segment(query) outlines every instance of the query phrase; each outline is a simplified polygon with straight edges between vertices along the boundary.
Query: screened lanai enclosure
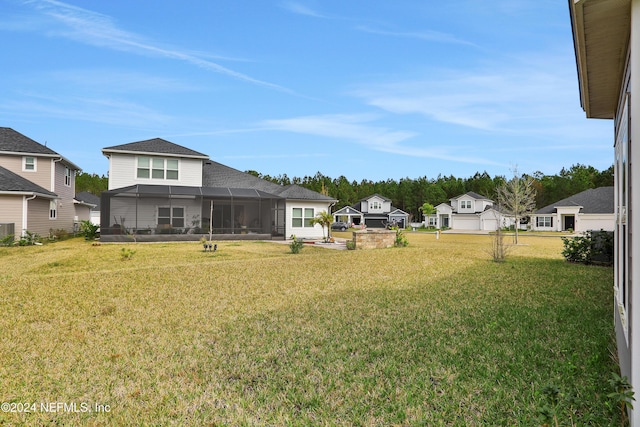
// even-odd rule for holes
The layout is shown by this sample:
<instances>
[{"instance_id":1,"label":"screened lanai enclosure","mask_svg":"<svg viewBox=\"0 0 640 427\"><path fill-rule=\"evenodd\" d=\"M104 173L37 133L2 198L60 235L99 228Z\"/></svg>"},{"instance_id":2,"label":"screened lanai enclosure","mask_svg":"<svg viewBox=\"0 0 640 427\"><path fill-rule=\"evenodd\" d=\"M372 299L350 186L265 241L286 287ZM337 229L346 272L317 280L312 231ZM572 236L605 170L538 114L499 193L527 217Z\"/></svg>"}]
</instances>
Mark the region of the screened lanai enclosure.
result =
<instances>
[{"instance_id":1,"label":"screened lanai enclosure","mask_svg":"<svg viewBox=\"0 0 640 427\"><path fill-rule=\"evenodd\" d=\"M259 190L248 189L149 185L134 185L104 192L101 199L101 226L100 233L102 241L122 241L135 239L137 241L163 241L198 240L212 232L217 240L232 239L262 240L267 239L285 239L285 199Z\"/></svg>"}]
</instances>

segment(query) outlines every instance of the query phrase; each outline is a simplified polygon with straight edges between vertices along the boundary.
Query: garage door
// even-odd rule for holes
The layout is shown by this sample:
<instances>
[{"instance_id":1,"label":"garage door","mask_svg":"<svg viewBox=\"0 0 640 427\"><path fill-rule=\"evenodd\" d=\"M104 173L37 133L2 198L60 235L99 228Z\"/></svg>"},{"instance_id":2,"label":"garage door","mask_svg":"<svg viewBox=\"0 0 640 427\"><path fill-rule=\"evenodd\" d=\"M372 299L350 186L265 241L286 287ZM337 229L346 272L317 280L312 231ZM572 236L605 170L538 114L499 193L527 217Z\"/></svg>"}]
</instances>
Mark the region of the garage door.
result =
<instances>
[{"instance_id":1,"label":"garage door","mask_svg":"<svg viewBox=\"0 0 640 427\"><path fill-rule=\"evenodd\" d=\"M459 217L457 216L453 218L452 225L452 229L457 230L479 230L479 219L476 217Z\"/></svg>"}]
</instances>

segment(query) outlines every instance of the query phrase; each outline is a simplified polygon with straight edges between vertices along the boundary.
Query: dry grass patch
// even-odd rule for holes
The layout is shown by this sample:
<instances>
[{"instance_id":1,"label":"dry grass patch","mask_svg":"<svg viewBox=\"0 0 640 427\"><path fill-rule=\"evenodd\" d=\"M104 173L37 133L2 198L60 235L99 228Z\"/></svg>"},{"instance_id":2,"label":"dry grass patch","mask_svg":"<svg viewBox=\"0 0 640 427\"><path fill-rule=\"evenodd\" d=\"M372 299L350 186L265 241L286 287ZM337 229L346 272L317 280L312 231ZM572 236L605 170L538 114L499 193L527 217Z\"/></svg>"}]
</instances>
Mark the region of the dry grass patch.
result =
<instances>
[{"instance_id":1,"label":"dry grass patch","mask_svg":"<svg viewBox=\"0 0 640 427\"><path fill-rule=\"evenodd\" d=\"M110 405L110 413L0 413L0 423L127 425L206 425L439 425L534 424L542 399L540 389L547 383L559 384L564 392L579 395L578 415L601 421L614 417L604 405L606 380L614 367L607 353L611 335L611 270L563 263L560 239L525 237L504 264L493 264L487 254L489 236L430 235L409 233L409 247L367 251L336 251L307 246L296 256L284 244L256 242L220 243L216 253L204 253L196 243L92 246L78 239L45 246L0 249L2 299L0 303L0 400L12 402L93 402ZM136 249L132 258L124 261L119 257L122 246Z\"/></svg>"}]
</instances>

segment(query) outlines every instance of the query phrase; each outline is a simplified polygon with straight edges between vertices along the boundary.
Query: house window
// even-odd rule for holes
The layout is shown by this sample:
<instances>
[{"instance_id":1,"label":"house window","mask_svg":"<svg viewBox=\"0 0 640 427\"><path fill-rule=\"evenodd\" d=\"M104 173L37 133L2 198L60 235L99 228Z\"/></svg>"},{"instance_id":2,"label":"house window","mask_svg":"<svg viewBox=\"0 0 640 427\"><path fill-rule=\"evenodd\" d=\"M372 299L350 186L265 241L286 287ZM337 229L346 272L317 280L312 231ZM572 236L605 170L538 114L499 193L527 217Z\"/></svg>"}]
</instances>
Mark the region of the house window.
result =
<instances>
[{"instance_id":1,"label":"house window","mask_svg":"<svg viewBox=\"0 0 640 427\"><path fill-rule=\"evenodd\" d=\"M157 225L169 225L174 228L180 228L184 227L185 221L185 207L158 207L158 216Z\"/></svg>"},{"instance_id":2,"label":"house window","mask_svg":"<svg viewBox=\"0 0 640 427\"><path fill-rule=\"evenodd\" d=\"M464 201L460 201L460 208L463 209L471 209L471 201L466 200L468 201L462 200Z\"/></svg>"},{"instance_id":3,"label":"house window","mask_svg":"<svg viewBox=\"0 0 640 427\"><path fill-rule=\"evenodd\" d=\"M314 208L292 208L292 227L313 227L312 221L314 217Z\"/></svg>"},{"instance_id":4,"label":"house window","mask_svg":"<svg viewBox=\"0 0 640 427\"><path fill-rule=\"evenodd\" d=\"M374 202L370 202L370 209L375 210L380 209L381 207L380 203L377 201L372 201Z\"/></svg>"},{"instance_id":5,"label":"house window","mask_svg":"<svg viewBox=\"0 0 640 427\"><path fill-rule=\"evenodd\" d=\"M23 164L23 171L36 171L36 158L34 157L26 156L22 159L24 159Z\"/></svg>"},{"instance_id":6,"label":"house window","mask_svg":"<svg viewBox=\"0 0 640 427\"><path fill-rule=\"evenodd\" d=\"M65 169L64 182L65 186L71 186L71 170L67 167L65 167Z\"/></svg>"},{"instance_id":7,"label":"house window","mask_svg":"<svg viewBox=\"0 0 640 427\"><path fill-rule=\"evenodd\" d=\"M539 216L537 217L536 218L536 227L552 227L553 225L553 217L551 216Z\"/></svg>"},{"instance_id":8,"label":"house window","mask_svg":"<svg viewBox=\"0 0 640 427\"><path fill-rule=\"evenodd\" d=\"M178 180L178 160L176 159L167 159L166 162L166 179L177 180Z\"/></svg>"},{"instance_id":9,"label":"house window","mask_svg":"<svg viewBox=\"0 0 640 427\"><path fill-rule=\"evenodd\" d=\"M167 159L156 157L151 157L141 156L137 158L138 165L137 166L137 178L147 179L148 178L164 180L164 179L171 180L178 180L179 172L179 163L178 159Z\"/></svg>"},{"instance_id":10,"label":"house window","mask_svg":"<svg viewBox=\"0 0 640 427\"><path fill-rule=\"evenodd\" d=\"M148 157L138 157L137 160L138 163L137 168L137 178L149 178L150 176L150 165L151 159Z\"/></svg>"},{"instance_id":11,"label":"house window","mask_svg":"<svg viewBox=\"0 0 640 427\"><path fill-rule=\"evenodd\" d=\"M152 166L151 177L154 179L164 179L164 159L158 158L152 158Z\"/></svg>"},{"instance_id":12,"label":"house window","mask_svg":"<svg viewBox=\"0 0 640 427\"><path fill-rule=\"evenodd\" d=\"M435 216L430 216L429 219L429 223L428 221L429 226L433 226L433 227L437 226L437 217Z\"/></svg>"},{"instance_id":13,"label":"house window","mask_svg":"<svg viewBox=\"0 0 640 427\"><path fill-rule=\"evenodd\" d=\"M50 220L54 220L57 219L57 202L56 200L52 200L50 201L49 218Z\"/></svg>"}]
</instances>

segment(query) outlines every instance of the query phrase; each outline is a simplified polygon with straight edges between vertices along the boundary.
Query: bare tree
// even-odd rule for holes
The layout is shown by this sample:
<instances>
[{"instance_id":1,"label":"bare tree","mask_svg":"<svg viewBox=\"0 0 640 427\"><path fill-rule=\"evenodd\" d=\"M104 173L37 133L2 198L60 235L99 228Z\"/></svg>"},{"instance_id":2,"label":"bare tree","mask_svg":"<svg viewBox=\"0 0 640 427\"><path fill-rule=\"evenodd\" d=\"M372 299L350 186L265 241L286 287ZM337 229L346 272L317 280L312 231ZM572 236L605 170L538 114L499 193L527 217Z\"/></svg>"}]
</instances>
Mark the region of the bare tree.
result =
<instances>
[{"instance_id":1,"label":"bare tree","mask_svg":"<svg viewBox=\"0 0 640 427\"><path fill-rule=\"evenodd\" d=\"M517 166L513 171L513 177L502 185L496 188L498 205L504 212L513 216L515 221L515 244L518 244L518 232L520 220L535 210L535 202L536 192L533 183L533 178L526 176L518 176Z\"/></svg>"}]
</instances>

